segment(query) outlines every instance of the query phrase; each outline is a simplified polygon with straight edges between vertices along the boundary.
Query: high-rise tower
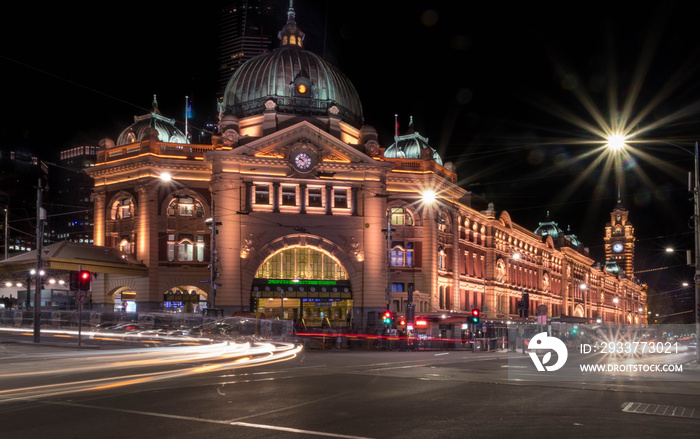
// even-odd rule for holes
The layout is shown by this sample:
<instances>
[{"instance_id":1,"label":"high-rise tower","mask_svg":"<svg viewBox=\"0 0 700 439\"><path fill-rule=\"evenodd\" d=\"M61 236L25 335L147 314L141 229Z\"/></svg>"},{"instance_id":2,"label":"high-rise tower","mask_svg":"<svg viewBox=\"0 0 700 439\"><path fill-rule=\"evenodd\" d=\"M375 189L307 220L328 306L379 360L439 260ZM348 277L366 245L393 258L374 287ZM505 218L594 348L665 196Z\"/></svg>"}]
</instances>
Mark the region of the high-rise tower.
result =
<instances>
[{"instance_id":1,"label":"high-rise tower","mask_svg":"<svg viewBox=\"0 0 700 439\"><path fill-rule=\"evenodd\" d=\"M220 9L219 61L219 79L218 96L222 95L231 76L244 62L258 55L269 52L272 46L273 36L279 28L277 23L276 2L272 0L235 0Z\"/></svg>"}]
</instances>

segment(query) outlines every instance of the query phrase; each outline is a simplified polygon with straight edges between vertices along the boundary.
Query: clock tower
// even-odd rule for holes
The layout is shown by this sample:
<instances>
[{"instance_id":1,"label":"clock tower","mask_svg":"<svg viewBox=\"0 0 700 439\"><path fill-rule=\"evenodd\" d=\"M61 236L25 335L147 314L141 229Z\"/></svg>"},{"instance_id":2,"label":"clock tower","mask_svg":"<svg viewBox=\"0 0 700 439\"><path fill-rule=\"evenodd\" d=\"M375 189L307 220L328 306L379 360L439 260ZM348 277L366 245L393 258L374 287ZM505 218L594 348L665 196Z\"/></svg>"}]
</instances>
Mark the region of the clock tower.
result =
<instances>
[{"instance_id":1,"label":"clock tower","mask_svg":"<svg viewBox=\"0 0 700 439\"><path fill-rule=\"evenodd\" d=\"M625 272L626 276L630 278L634 276L634 250L635 242L634 229L628 218L629 212L625 209L619 199L611 214L611 221L606 224L604 241L606 262L615 262L618 267Z\"/></svg>"}]
</instances>

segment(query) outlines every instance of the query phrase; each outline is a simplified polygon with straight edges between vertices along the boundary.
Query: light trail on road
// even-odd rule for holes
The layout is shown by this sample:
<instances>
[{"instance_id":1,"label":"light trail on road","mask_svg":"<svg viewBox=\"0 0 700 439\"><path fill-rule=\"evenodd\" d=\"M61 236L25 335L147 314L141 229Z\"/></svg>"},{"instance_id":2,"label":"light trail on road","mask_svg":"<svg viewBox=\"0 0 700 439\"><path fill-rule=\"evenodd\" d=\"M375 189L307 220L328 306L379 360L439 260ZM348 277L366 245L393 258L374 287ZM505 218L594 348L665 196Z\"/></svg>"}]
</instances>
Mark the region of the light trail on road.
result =
<instances>
[{"instance_id":1,"label":"light trail on road","mask_svg":"<svg viewBox=\"0 0 700 439\"><path fill-rule=\"evenodd\" d=\"M89 354L68 358L63 355L49 355L42 357L41 361L36 360L2 364L3 373L0 379L0 402L42 398L77 392L98 391L207 373L223 369L239 368L285 361L295 358L303 348L292 343L278 342L249 342L241 343L225 342L209 345L164 348L153 350L119 350ZM73 375L125 369L182 366L171 370L147 372L27 387L7 388L21 379L31 379L40 376L54 377L57 373Z\"/></svg>"}]
</instances>

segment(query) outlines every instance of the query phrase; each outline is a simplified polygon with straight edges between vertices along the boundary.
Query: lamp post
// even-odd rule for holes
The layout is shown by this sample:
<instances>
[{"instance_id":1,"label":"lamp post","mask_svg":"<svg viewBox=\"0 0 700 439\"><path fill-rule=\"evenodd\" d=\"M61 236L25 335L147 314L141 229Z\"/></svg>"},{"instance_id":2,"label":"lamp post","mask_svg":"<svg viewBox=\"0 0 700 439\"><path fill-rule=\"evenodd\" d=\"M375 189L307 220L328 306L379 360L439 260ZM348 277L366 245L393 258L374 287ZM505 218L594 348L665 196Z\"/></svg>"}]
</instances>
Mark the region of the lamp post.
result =
<instances>
[{"instance_id":1,"label":"lamp post","mask_svg":"<svg viewBox=\"0 0 700 439\"><path fill-rule=\"evenodd\" d=\"M698 174L700 170L699 161L698 142L695 142L694 150L689 150L683 147L670 143L670 145L674 146L683 151L692 155L694 159L693 166L693 171L690 173L688 181L688 189L692 194L694 212L693 217L694 239L695 262L694 287L695 296L694 305L695 336L696 340L696 344L700 345L700 260L699 256L700 250L700 215L699 192L700 188ZM618 150L626 147L625 138L620 139L620 136L611 136L608 140L608 147L614 150ZM700 347L696 351L696 362L700 365Z\"/></svg>"}]
</instances>

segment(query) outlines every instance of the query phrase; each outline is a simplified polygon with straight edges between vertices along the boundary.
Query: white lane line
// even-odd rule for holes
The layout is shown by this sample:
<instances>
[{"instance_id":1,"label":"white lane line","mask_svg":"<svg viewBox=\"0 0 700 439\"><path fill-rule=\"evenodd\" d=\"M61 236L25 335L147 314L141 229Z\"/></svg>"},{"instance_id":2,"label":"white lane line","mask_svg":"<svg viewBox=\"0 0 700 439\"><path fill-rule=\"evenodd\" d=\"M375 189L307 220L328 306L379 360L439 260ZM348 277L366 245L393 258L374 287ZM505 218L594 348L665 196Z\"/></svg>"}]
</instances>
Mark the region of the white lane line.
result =
<instances>
[{"instance_id":1,"label":"white lane line","mask_svg":"<svg viewBox=\"0 0 700 439\"><path fill-rule=\"evenodd\" d=\"M350 435L338 434L308 430L268 425L246 423L240 422L235 422L230 424L233 425L254 428L264 429L288 432L329 437L341 438L354 439L371 439L366 437Z\"/></svg>"},{"instance_id":2,"label":"white lane line","mask_svg":"<svg viewBox=\"0 0 700 439\"><path fill-rule=\"evenodd\" d=\"M251 423L227 420L217 420L162 413L158 413L98 406L76 403L62 402L35 401L44 404L76 407L101 410L164 418L191 421L255 428L291 432L312 435L341 438L354 439L370 439L372 438L360 436L347 435L325 432L299 429L277 426ZM293 407L261 413L241 418L239 419L244 419L256 416L263 416L268 414L286 410ZM334 395L312 402L316 402L332 398L337 398L339 395ZM297 407L309 404L310 402L293 406Z\"/></svg>"},{"instance_id":3,"label":"white lane line","mask_svg":"<svg viewBox=\"0 0 700 439\"><path fill-rule=\"evenodd\" d=\"M331 395L326 397L310 401L305 402L291 406L281 407L283 408L268 411L255 413L250 415L229 420L230 423L235 423L243 420L261 416L265 416L297 408L331 399L335 399L339 398L348 394L348 392L341 394Z\"/></svg>"}]
</instances>

